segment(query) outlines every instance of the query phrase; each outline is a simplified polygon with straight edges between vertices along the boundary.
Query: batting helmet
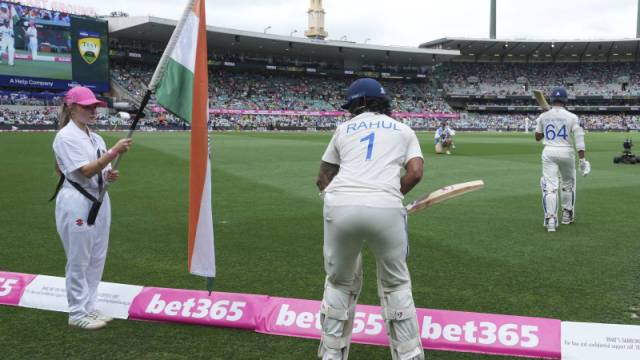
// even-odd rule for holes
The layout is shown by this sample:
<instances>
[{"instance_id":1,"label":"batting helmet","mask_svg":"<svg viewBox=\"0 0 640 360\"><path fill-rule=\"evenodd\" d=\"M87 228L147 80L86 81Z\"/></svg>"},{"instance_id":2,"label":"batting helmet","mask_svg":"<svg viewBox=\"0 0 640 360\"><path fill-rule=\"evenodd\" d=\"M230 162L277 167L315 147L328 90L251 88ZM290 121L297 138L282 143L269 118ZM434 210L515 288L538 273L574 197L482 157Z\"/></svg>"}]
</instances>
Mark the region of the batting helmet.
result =
<instances>
[{"instance_id":1,"label":"batting helmet","mask_svg":"<svg viewBox=\"0 0 640 360\"><path fill-rule=\"evenodd\" d=\"M348 89L346 98L347 102L341 106L344 109L349 109L349 108L353 102L361 98L377 98L385 100L390 101L390 97L386 93L384 89L380 83L374 79L370 78L361 78L353 82Z\"/></svg>"},{"instance_id":2,"label":"batting helmet","mask_svg":"<svg viewBox=\"0 0 640 360\"><path fill-rule=\"evenodd\" d=\"M557 87L552 90L550 95L550 99L552 103L558 101L556 102L561 102L565 104L568 102L568 94L565 88L561 87Z\"/></svg>"}]
</instances>

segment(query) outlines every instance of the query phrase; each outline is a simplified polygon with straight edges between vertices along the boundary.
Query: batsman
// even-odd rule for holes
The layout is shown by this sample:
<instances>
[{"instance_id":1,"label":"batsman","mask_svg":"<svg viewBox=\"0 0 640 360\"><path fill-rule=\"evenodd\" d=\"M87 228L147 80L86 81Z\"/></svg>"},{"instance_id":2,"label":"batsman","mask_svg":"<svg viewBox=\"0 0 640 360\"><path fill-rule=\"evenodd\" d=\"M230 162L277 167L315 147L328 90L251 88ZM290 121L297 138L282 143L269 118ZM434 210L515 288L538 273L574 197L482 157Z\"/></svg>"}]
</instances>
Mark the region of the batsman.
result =
<instances>
[{"instance_id":1,"label":"batsman","mask_svg":"<svg viewBox=\"0 0 640 360\"><path fill-rule=\"evenodd\" d=\"M585 177L591 170L590 164L585 157L585 151L584 130L580 127L578 117L564 108L568 101L568 95L566 89L559 87L552 90L550 97L552 108L541 114L536 120L536 131L535 135L536 141L542 140L545 147L542 153L542 172L541 185L543 197L544 225L549 232L554 232L558 226L557 212L558 192L561 191L562 218L562 224L570 224L574 222L576 193L576 175L575 154L571 140L572 136L578 153L581 173Z\"/></svg>"},{"instance_id":2,"label":"batsman","mask_svg":"<svg viewBox=\"0 0 640 360\"><path fill-rule=\"evenodd\" d=\"M348 90L346 104L341 106L355 116L337 128L322 158L317 185L324 199L324 263L326 278L320 314L322 333L318 356L324 360L346 360L348 356L357 300L362 286L362 267L361 250L365 240L376 257L378 290L393 360L424 359L407 263L408 243L406 224L406 210L402 203L403 197L420 181L423 174L423 157L417 137L409 127L391 118L390 99L381 85L375 79L361 78L352 83Z\"/></svg>"}]
</instances>

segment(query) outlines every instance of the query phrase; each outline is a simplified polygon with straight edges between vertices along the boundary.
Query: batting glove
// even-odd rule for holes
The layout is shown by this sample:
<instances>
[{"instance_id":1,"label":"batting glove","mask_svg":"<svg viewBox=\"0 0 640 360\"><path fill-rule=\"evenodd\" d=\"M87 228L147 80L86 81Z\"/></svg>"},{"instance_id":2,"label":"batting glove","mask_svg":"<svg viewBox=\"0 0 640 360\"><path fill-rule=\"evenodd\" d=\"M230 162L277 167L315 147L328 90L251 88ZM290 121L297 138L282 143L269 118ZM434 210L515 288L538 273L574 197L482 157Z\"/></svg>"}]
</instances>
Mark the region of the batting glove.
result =
<instances>
[{"instance_id":1,"label":"batting glove","mask_svg":"<svg viewBox=\"0 0 640 360\"><path fill-rule=\"evenodd\" d=\"M590 172L591 171L591 167L590 162L585 159L580 159L580 169L583 176L587 176Z\"/></svg>"}]
</instances>

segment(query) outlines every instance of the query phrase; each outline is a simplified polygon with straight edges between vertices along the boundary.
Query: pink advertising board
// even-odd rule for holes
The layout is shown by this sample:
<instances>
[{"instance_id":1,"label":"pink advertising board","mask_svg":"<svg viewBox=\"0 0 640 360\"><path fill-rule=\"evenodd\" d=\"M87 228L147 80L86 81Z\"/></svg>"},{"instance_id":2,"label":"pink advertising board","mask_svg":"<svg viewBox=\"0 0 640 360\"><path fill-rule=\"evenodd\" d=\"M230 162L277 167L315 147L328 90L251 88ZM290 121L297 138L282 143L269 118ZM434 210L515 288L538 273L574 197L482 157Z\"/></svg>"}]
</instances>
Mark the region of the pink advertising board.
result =
<instances>
[{"instance_id":1,"label":"pink advertising board","mask_svg":"<svg viewBox=\"0 0 640 360\"><path fill-rule=\"evenodd\" d=\"M272 110L250 109L209 109L209 113L213 114L240 115L266 115L289 116L323 116L334 117L347 116L348 112L338 111L317 111L295 110ZM393 112L393 117L410 118L437 118L458 119L461 115L458 113L431 113L409 112ZM159 106L154 106L151 111L158 113L166 113L165 109Z\"/></svg>"},{"instance_id":2,"label":"pink advertising board","mask_svg":"<svg viewBox=\"0 0 640 360\"><path fill-rule=\"evenodd\" d=\"M161 321L187 323L223 327L228 327L252 330L256 329L256 320L269 296L217 292L213 292L210 297L207 291L184 290L163 288L145 287L140 294L134 298L129 310L129 319Z\"/></svg>"},{"instance_id":3,"label":"pink advertising board","mask_svg":"<svg viewBox=\"0 0 640 360\"><path fill-rule=\"evenodd\" d=\"M0 304L17 306L18 305L26 287L35 279L35 275L6 272L0 271Z\"/></svg>"},{"instance_id":4,"label":"pink advertising board","mask_svg":"<svg viewBox=\"0 0 640 360\"><path fill-rule=\"evenodd\" d=\"M314 339L320 339L319 301L236 293L214 292L210 295L205 291L147 287L140 290L138 286L131 294L133 300L129 302L128 319L184 323L252 330L260 333ZM422 344L425 349L493 354L523 357L561 359L561 320L551 319L418 308L417 313ZM352 342L356 343L387 346L388 342L380 306L358 305L355 314ZM29 286L30 292L39 292L31 288L40 280L46 284L52 283L44 281L52 277L6 272L0 271L0 304L23 306L20 299L28 297L24 290ZM123 286L112 286L111 293L125 291ZM47 305L35 306L30 307L47 309Z\"/></svg>"},{"instance_id":5,"label":"pink advertising board","mask_svg":"<svg viewBox=\"0 0 640 360\"><path fill-rule=\"evenodd\" d=\"M418 318L423 347L427 349L482 353L541 358L560 359L561 321L551 319L425 309L417 309ZM270 334L320 339L319 311L321 302L315 301L273 297L267 302L258 323L257 332ZM356 343L388 346L388 342L379 306L357 305L352 340Z\"/></svg>"}]
</instances>

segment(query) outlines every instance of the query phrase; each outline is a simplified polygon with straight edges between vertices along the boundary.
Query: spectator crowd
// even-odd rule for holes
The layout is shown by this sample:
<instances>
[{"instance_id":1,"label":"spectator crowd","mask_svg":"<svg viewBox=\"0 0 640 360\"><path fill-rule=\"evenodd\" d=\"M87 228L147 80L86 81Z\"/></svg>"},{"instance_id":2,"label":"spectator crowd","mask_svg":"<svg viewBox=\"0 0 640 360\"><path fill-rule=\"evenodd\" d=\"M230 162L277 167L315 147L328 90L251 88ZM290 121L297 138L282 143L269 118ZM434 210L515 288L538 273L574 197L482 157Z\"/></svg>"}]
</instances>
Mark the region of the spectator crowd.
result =
<instances>
[{"instance_id":1,"label":"spectator crowd","mask_svg":"<svg viewBox=\"0 0 640 360\"><path fill-rule=\"evenodd\" d=\"M530 95L530 89L547 89L558 84L565 84L573 95L640 95L640 64L486 64L450 63L438 67L428 78L414 80L382 79L382 84L391 96L393 112L401 113L396 118L416 129L435 129L442 119L452 115L451 126L460 129L524 130L528 120L530 130L538 113L487 113L465 112L456 115L441 94L455 94ZM211 67L209 78L209 108L219 110L336 111L344 101L344 93L353 78L344 78L278 71L244 72ZM211 129L271 130L276 129L332 129L339 123L348 120L347 114L333 115L322 114L312 115L221 114L210 115L209 124ZM0 125L54 125L61 96L48 93L22 93L14 91L0 91ZM111 66L112 80L132 99L141 99L152 76L153 67L141 64L113 62ZM630 114L578 114L584 127L590 130L640 130L640 116ZM147 117L142 120L141 126L159 128L188 128L179 118L160 110L152 97ZM99 113L98 124L108 126L125 125L124 121L106 113ZM509 106L528 104L526 100L514 100ZM438 83L442 85L443 91L435 90ZM430 117L417 117L428 112Z\"/></svg>"},{"instance_id":2,"label":"spectator crowd","mask_svg":"<svg viewBox=\"0 0 640 360\"><path fill-rule=\"evenodd\" d=\"M565 86L573 96L601 96L640 95L640 63L580 63L524 64L502 63L498 64L480 63L449 63L440 67L438 71L438 76L446 92L450 94L485 95L530 95L533 88L549 92L554 86Z\"/></svg>"},{"instance_id":3,"label":"spectator crowd","mask_svg":"<svg viewBox=\"0 0 640 360\"><path fill-rule=\"evenodd\" d=\"M342 78L322 77L318 75L269 73L251 73L222 70L210 70L209 79L210 109L260 110L297 110L332 111L337 110L344 101L344 94L352 79ZM427 81L411 82L399 80L382 80L382 84L393 99L393 108L401 112L425 112L452 113L451 108L441 96L434 95ZM115 63L111 65L112 79L136 97L142 97L153 74L153 68L140 65L125 65Z\"/></svg>"}]
</instances>

